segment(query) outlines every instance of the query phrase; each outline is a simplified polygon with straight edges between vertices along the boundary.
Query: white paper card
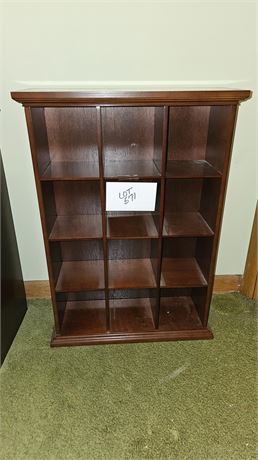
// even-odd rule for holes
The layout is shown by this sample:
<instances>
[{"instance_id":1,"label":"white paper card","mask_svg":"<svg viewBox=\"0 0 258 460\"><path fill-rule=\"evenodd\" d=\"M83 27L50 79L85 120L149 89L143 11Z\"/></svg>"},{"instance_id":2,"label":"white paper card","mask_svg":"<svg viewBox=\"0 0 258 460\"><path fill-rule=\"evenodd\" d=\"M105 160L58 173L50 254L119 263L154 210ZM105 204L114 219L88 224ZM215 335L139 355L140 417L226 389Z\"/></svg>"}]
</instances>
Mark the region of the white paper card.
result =
<instances>
[{"instance_id":1,"label":"white paper card","mask_svg":"<svg viewBox=\"0 0 258 460\"><path fill-rule=\"evenodd\" d=\"M157 187L157 183L149 182L106 182L106 211L154 211L155 209Z\"/></svg>"}]
</instances>

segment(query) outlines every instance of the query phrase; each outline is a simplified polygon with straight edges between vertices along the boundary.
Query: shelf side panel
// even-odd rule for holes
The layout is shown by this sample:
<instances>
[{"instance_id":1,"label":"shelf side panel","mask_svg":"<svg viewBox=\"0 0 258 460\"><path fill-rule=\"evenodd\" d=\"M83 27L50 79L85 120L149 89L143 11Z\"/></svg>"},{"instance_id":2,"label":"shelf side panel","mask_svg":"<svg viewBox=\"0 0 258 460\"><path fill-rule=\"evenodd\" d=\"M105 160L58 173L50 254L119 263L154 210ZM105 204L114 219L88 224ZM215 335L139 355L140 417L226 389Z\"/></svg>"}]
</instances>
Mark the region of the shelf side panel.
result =
<instances>
[{"instance_id":1,"label":"shelf side panel","mask_svg":"<svg viewBox=\"0 0 258 460\"><path fill-rule=\"evenodd\" d=\"M225 108L225 111L221 112L217 106L213 111L210 122L210 127L207 148L207 155L211 157L213 162L217 162L217 166L221 168L222 172L222 177L219 191L214 192L218 201L214 227L215 227L213 245L211 251L211 259L208 278L208 290L204 318L204 326L207 325L210 307L217 258L219 241L226 194L233 143L234 134L236 123L238 106L233 105ZM219 149L213 149L213 145L219 146ZM219 114L222 118L218 122L218 116ZM206 210L208 206L206 201Z\"/></svg>"},{"instance_id":2,"label":"shelf side panel","mask_svg":"<svg viewBox=\"0 0 258 460\"><path fill-rule=\"evenodd\" d=\"M36 108L31 108L31 119L33 126L33 132L35 151L35 156L38 174L41 176L47 168L51 160L50 156L46 125L45 118L45 110L41 106Z\"/></svg>"},{"instance_id":3,"label":"shelf side panel","mask_svg":"<svg viewBox=\"0 0 258 460\"><path fill-rule=\"evenodd\" d=\"M42 227L47 263L49 278L55 326L56 336L59 336L60 332L60 326L63 318L64 304L59 309L56 302L55 289L55 282L54 277L57 276L55 272L59 270L59 267L55 268L52 265L51 255L48 240L48 232L50 223L47 218L42 189L40 181L40 171L42 171L48 160L48 153L46 143L46 138L44 124L43 109L25 107L25 113L31 151L35 179ZM38 154L38 147L40 150L42 144L42 155ZM41 127L42 129L43 141L40 133Z\"/></svg>"}]
</instances>

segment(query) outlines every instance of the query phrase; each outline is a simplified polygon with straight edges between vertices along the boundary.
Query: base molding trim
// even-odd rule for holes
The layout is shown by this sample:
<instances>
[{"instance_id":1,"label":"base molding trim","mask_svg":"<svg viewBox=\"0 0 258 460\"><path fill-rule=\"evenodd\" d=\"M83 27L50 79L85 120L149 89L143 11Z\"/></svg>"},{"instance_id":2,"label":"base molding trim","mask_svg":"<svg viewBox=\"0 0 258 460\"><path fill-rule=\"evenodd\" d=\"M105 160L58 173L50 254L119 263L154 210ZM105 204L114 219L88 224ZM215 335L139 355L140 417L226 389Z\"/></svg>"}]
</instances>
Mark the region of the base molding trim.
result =
<instances>
[{"instance_id":1,"label":"base molding trim","mask_svg":"<svg viewBox=\"0 0 258 460\"><path fill-rule=\"evenodd\" d=\"M131 343L161 341L193 340L213 339L213 332L208 328L202 328L204 329L169 331L155 331L136 333L127 333L119 334L111 333L82 336L64 336L56 335L54 330L51 342L51 347L72 346L107 344Z\"/></svg>"},{"instance_id":2,"label":"base molding trim","mask_svg":"<svg viewBox=\"0 0 258 460\"><path fill-rule=\"evenodd\" d=\"M215 279L213 292L216 293L235 292L239 292L241 283L242 277L241 275L216 275ZM44 298L50 298L50 288L48 280L36 280L34 281L25 281L25 287L26 295L27 299Z\"/></svg>"}]
</instances>

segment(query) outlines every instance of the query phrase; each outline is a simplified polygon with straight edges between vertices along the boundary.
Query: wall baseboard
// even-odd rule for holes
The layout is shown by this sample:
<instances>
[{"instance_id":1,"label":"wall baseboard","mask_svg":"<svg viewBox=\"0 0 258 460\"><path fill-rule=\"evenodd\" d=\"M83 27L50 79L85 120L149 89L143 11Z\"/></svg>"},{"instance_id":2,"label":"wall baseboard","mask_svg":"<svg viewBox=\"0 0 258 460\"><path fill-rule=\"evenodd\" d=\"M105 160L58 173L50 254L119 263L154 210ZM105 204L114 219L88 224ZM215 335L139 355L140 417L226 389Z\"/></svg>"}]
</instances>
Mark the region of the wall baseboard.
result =
<instances>
[{"instance_id":1,"label":"wall baseboard","mask_svg":"<svg viewBox=\"0 0 258 460\"><path fill-rule=\"evenodd\" d=\"M213 293L235 292L239 292L240 288L242 277L241 275L217 275L215 278ZM27 299L42 298L50 298L50 289L48 280L36 281L25 281L25 288Z\"/></svg>"}]
</instances>

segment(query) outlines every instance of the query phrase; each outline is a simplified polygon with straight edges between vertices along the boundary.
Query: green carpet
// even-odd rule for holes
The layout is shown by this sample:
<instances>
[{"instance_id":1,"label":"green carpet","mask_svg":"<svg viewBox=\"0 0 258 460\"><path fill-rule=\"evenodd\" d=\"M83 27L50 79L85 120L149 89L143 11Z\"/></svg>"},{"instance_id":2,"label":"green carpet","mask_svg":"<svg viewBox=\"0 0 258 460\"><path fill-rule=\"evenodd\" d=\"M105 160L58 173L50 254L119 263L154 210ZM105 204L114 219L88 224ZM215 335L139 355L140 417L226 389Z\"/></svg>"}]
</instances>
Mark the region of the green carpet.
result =
<instances>
[{"instance_id":1,"label":"green carpet","mask_svg":"<svg viewBox=\"0 0 258 460\"><path fill-rule=\"evenodd\" d=\"M164 460L247 460L256 458L256 350L257 328L255 303L237 294L214 295L210 320L215 337L213 341L178 342L114 345L49 349L52 321L50 302L43 300L31 302L23 323L1 370L1 450L0 455L2 460L125 460L157 459Z\"/></svg>"}]
</instances>

